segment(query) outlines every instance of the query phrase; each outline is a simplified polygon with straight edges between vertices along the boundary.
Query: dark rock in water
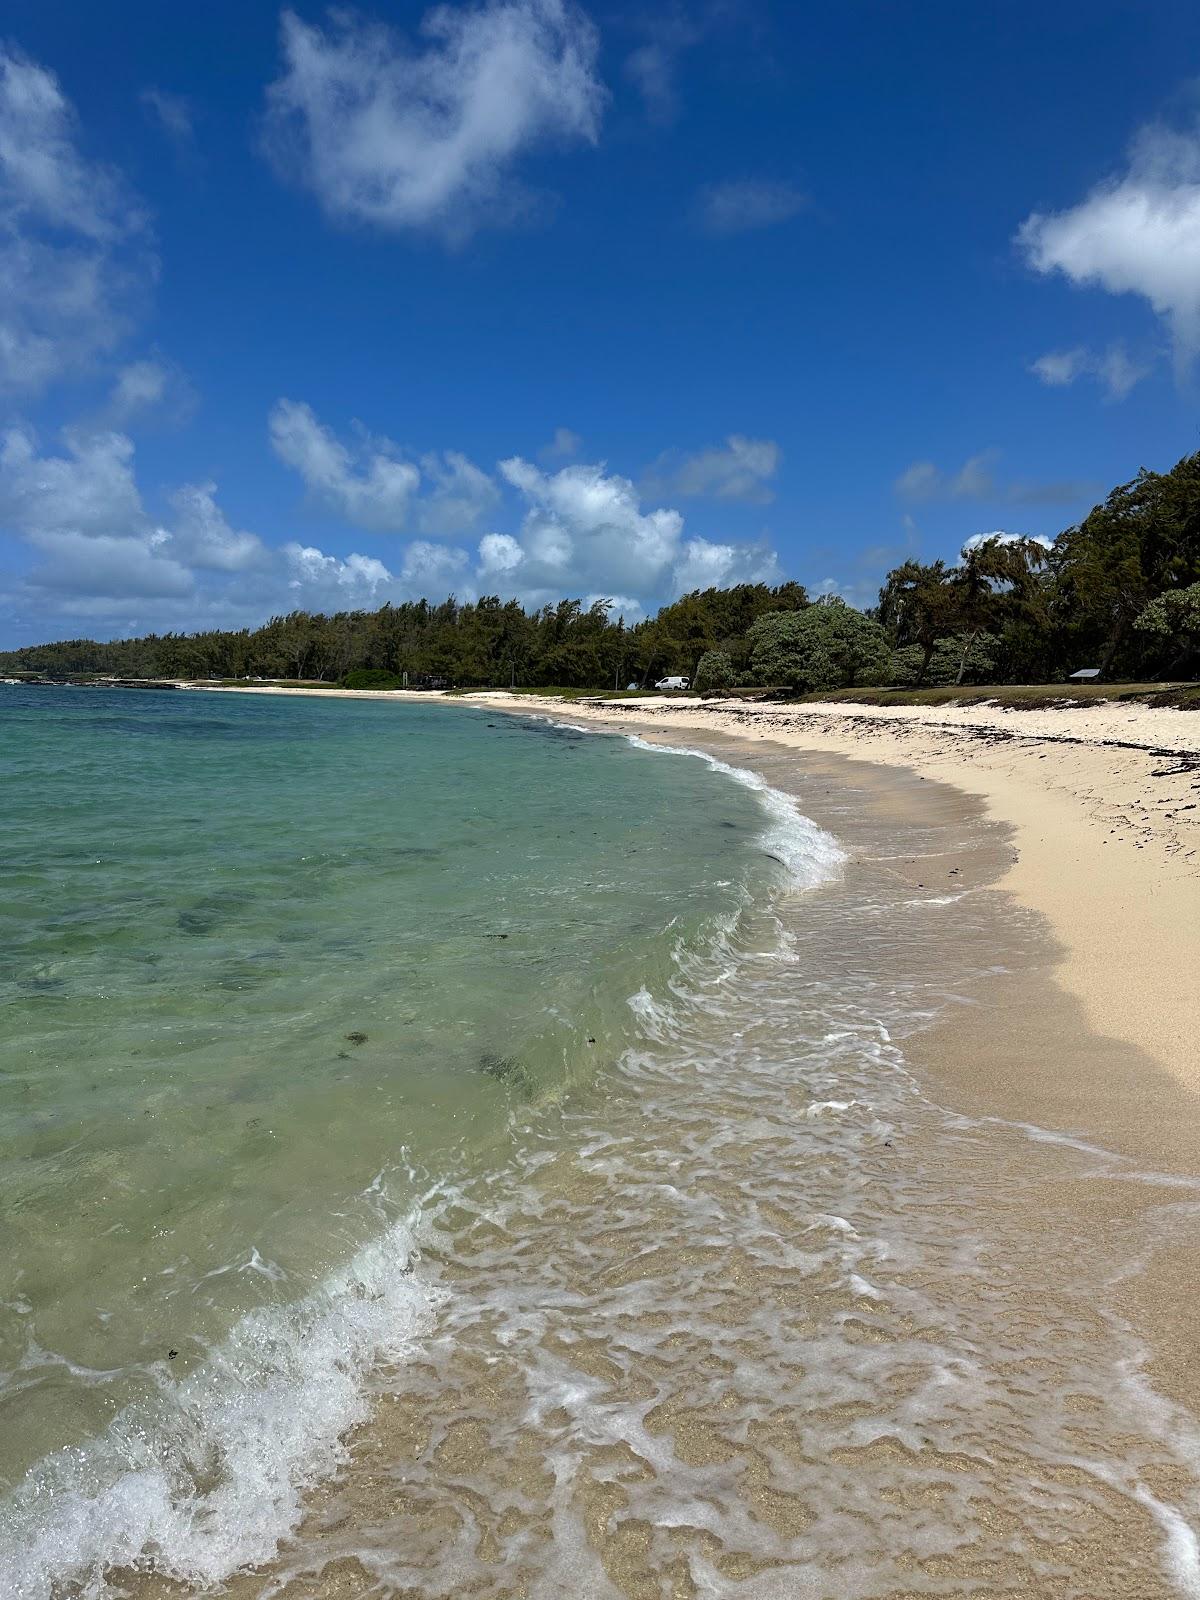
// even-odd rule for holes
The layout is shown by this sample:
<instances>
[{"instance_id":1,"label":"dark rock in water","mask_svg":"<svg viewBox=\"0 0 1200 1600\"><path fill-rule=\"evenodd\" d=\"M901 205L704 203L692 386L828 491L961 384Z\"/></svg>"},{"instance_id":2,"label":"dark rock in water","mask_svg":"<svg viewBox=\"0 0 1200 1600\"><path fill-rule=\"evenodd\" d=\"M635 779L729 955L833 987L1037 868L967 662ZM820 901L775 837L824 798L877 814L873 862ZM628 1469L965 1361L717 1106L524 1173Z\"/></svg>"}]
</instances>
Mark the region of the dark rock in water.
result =
<instances>
[{"instance_id":1,"label":"dark rock in water","mask_svg":"<svg viewBox=\"0 0 1200 1600\"><path fill-rule=\"evenodd\" d=\"M480 1071L499 1081L517 1088L528 1095L533 1092L534 1084L527 1067L516 1056L503 1056L489 1052L483 1052L479 1058Z\"/></svg>"},{"instance_id":2,"label":"dark rock in water","mask_svg":"<svg viewBox=\"0 0 1200 1600\"><path fill-rule=\"evenodd\" d=\"M492 939L506 940L510 935L506 932L493 932L485 934L485 937Z\"/></svg>"},{"instance_id":3,"label":"dark rock in water","mask_svg":"<svg viewBox=\"0 0 1200 1600\"><path fill-rule=\"evenodd\" d=\"M356 1030L348 1033L344 1036L347 1042L358 1046L366 1043L368 1039L368 1035L362 1031Z\"/></svg>"}]
</instances>

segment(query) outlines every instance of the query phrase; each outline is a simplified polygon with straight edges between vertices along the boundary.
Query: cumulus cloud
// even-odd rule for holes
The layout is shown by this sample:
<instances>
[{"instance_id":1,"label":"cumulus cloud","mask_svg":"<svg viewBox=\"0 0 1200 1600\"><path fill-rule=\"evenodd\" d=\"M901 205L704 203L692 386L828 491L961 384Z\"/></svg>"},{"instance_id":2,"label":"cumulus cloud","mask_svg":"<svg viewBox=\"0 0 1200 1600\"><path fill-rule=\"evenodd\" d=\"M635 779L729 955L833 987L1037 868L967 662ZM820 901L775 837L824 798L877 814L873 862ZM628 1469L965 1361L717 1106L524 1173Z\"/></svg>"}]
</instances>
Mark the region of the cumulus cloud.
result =
<instances>
[{"instance_id":1,"label":"cumulus cloud","mask_svg":"<svg viewBox=\"0 0 1200 1600\"><path fill-rule=\"evenodd\" d=\"M1114 343L1101 352L1095 352L1083 346L1045 353L1030 364L1029 371L1048 387L1068 387L1082 377L1094 378L1112 399L1122 399L1153 370L1149 363L1134 360L1121 343Z\"/></svg>"},{"instance_id":2,"label":"cumulus cloud","mask_svg":"<svg viewBox=\"0 0 1200 1600\"><path fill-rule=\"evenodd\" d=\"M478 552L480 574L485 580L490 577L509 577L516 572L524 560L524 552L518 540L509 534L493 533L484 536L479 543Z\"/></svg>"},{"instance_id":3,"label":"cumulus cloud","mask_svg":"<svg viewBox=\"0 0 1200 1600\"><path fill-rule=\"evenodd\" d=\"M750 545L713 543L701 538L683 539L684 517L674 508L643 509L635 484L597 464L574 464L548 474L518 456L500 463L501 474L527 504L519 539L500 535L484 539L480 548L481 570L494 580L497 573L511 576L520 592L537 603L569 593L661 597L714 583L756 581L778 571L774 554Z\"/></svg>"},{"instance_id":4,"label":"cumulus cloud","mask_svg":"<svg viewBox=\"0 0 1200 1600\"><path fill-rule=\"evenodd\" d=\"M234 573L265 566L269 558L267 549L255 534L234 530L217 504L215 482L183 486L172 496L171 503L176 514L170 551L192 567Z\"/></svg>"},{"instance_id":5,"label":"cumulus cloud","mask_svg":"<svg viewBox=\"0 0 1200 1600\"><path fill-rule=\"evenodd\" d=\"M439 455L431 452L422 458L422 468L431 487L418 506L418 524L422 532L441 536L460 535L470 532L497 504L501 493L492 478L459 452L448 450Z\"/></svg>"},{"instance_id":6,"label":"cumulus cloud","mask_svg":"<svg viewBox=\"0 0 1200 1600\"><path fill-rule=\"evenodd\" d=\"M281 398L269 414L269 433L272 446L279 459L298 472L316 499L354 525L377 532L396 532L405 527L420 480L419 468L398 458L395 448L388 440L369 440L352 453L305 403Z\"/></svg>"},{"instance_id":7,"label":"cumulus cloud","mask_svg":"<svg viewBox=\"0 0 1200 1600\"><path fill-rule=\"evenodd\" d=\"M148 246L146 215L119 173L81 153L75 115L52 72L16 52L0 47L0 388L35 389L84 367L116 347L129 329L132 307L154 275L155 265Z\"/></svg>"},{"instance_id":8,"label":"cumulus cloud","mask_svg":"<svg viewBox=\"0 0 1200 1600\"><path fill-rule=\"evenodd\" d=\"M97 617L114 615L130 603L150 600L180 602L172 616L197 625L208 592L203 581L268 575L278 558L256 535L233 528L218 505L214 483L185 485L172 494L165 526L147 514L135 475L133 442L113 429L65 429L62 454L42 453L31 429L13 426L0 439L0 527L22 539L39 557L23 582L41 608ZM182 602L189 601L195 609L190 615Z\"/></svg>"},{"instance_id":9,"label":"cumulus cloud","mask_svg":"<svg viewBox=\"0 0 1200 1600\"><path fill-rule=\"evenodd\" d=\"M1200 131L1175 132L1159 124L1144 128L1133 141L1124 170L1101 181L1080 203L1058 212L1033 212L1020 227L1015 240L1033 269L1045 275L1060 274L1075 287L1098 287L1114 294L1131 293L1145 299L1170 330L1179 361L1188 363L1200 349Z\"/></svg>"},{"instance_id":10,"label":"cumulus cloud","mask_svg":"<svg viewBox=\"0 0 1200 1600\"><path fill-rule=\"evenodd\" d=\"M444 595L468 570L469 559L465 551L452 546L415 540L406 547L400 578L405 587L415 593Z\"/></svg>"},{"instance_id":11,"label":"cumulus cloud","mask_svg":"<svg viewBox=\"0 0 1200 1600\"><path fill-rule=\"evenodd\" d=\"M726 587L740 583L764 583L776 585L783 581L783 574L774 551L740 545L710 542L695 537L685 542L671 572L671 589L675 595L712 587Z\"/></svg>"},{"instance_id":12,"label":"cumulus cloud","mask_svg":"<svg viewBox=\"0 0 1200 1600\"><path fill-rule=\"evenodd\" d=\"M391 583L392 575L380 560L354 553L343 559L324 553L318 548L289 541L282 550L290 571L289 588L311 590L304 603L310 606L320 602L331 603L340 608L365 604L374 599L381 586Z\"/></svg>"},{"instance_id":13,"label":"cumulus cloud","mask_svg":"<svg viewBox=\"0 0 1200 1600\"><path fill-rule=\"evenodd\" d=\"M482 225L509 223L528 211L531 198L513 172L518 159L546 141L596 141L606 94L594 74L598 43L594 27L572 0L487 0L475 8L440 6L429 12L421 25L423 44L416 48L393 30L345 11L332 12L325 31L287 10L281 20L284 73L268 92L267 149L280 172L311 189L330 218L393 230L426 229L458 242Z\"/></svg>"},{"instance_id":14,"label":"cumulus cloud","mask_svg":"<svg viewBox=\"0 0 1200 1600\"><path fill-rule=\"evenodd\" d=\"M762 504L768 503L775 497L769 481L777 475L782 452L776 441L729 435L723 445L710 447L691 455L669 452L660 457L645 475L644 486L647 493L660 496L669 494Z\"/></svg>"},{"instance_id":15,"label":"cumulus cloud","mask_svg":"<svg viewBox=\"0 0 1200 1600\"><path fill-rule=\"evenodd\" d=\"M424 454L420 466L403 458L397 446L388 439L363 432L353 448L341 442L306 403L282 399L273 407L268 420L270 441L278 458L299 473L315 500L353 525L374 532L399 532L414 520L420 532L443 537L470 533L498 502L501 494L494 480L461 452L449 450Z\"/></svg>"},{"instance_id":16,"label":"cumulus cloud","mask_svg":"<svg viewBox=\"0 0 1200 1600\"><path fill-rule=\"evenodd\" d=\"M102 535L90 536L71 530L35 533L29 540L45 559L31 570L27 581L35 589L84 598L101 608L121 601L187 597L194 592L194 578L186 566L161 551L162 539Z\"/></svg>"},{"instance_id":17,"label":"cumulus cloud","mask_svg":"<svg viewBox=\"0 0 1200 1600\"><path fill-rule=\"evenodd\" d=\"M0 441L0 524L25 536L64 531L93 536L128 533L143 526L145 518L133 470L134 448L131 439L117 432L68 429L64 433L65 455L40 456L37 436L28 428L17 426L6 431Z\"/></svg>"},{"instance_id":18,"label":"cumulus cloud","mask_svg":"<svg viewBox=\"0 0 1200 1600\"><path fill-rule=\"evenodd\" d=\"M792 219L809 204L806 195L791 182L760 179L742 179L723 182L705 187L699 192L698 219L705 230L716 235L729 235L776 225Z\"/></svg>"},{"instance_id":19,"label":"cumulus cloud","mask_svg":"<svg viewBox=\"0 0 1200 1600\"><path fill-rule=\"evenodd\" d=\"M410 539L387 561L357 551L347 554L296 541L275 548L228 518L211 481L186 483L169 495L163 517L150 515L136 479L133 442L114 429L67 429L58 448L43 450L31 429L15 426L0 436L0 530L21 539L32 553L32 567L19 583L18 600L44 617L88 617L92 626L183 627L254 624L283 609L342 610L422 597L439 600L452 591L464 600L495 592L536 606L571 596L613 600L614 608L630 617L688 589L755 581L776 583L783 579L774 553L764 546L684 536L683 515L669 506L645 504L634 483L599 464L572 463L549 472L518 456L500 463L499 474L520 520L515 533L487 529L469 551L446 537ZM440 531L478 520L478 505L499 511L497 483L455 452L425 460L432 492L413 501L418 528L431 516ZM327 463L310 478L323 489L333 486L356 514L363 507L361 484L374 482L369 461L357 461L311 417L301 435L317 442L303 457Z\"/></svg>"}]
</instances>

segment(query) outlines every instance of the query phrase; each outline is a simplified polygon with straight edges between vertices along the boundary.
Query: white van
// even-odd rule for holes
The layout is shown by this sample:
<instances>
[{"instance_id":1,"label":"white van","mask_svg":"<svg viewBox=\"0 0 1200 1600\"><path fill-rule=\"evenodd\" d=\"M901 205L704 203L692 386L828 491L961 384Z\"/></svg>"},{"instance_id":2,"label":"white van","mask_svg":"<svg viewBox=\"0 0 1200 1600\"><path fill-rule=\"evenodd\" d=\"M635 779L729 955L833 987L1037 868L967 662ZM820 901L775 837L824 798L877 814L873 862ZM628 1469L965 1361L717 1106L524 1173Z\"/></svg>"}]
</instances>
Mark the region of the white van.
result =
<instances>
[{"instance_id":1,"label":"white van","mask_svg":"<svg viewBox=\"0 0 1200 1600\"><path fill-rule=\"evenodd\" d=\"M669 676L657 681L654 686L656 690L662 691L673 690L687 690L690 685L690 679L684 676Z\"/></svg>"}]
</instances>

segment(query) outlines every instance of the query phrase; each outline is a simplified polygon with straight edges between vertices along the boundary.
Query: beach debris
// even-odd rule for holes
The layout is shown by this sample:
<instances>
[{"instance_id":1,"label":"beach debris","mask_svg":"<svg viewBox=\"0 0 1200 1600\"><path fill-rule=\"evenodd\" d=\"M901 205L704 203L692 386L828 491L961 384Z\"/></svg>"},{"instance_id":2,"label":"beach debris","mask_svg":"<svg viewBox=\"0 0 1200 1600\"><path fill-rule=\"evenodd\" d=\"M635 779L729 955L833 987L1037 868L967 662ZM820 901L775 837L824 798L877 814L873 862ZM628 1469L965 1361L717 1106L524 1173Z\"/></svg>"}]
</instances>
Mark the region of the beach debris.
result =
<instances>
[{"instance_id":1,"label":"beach debris","mask_svg":"<svg viewBox=\"0 0 1200 1600\"><path fill-rule=\"evenodd\" d=\"M360 1046L366 1043L368 1039L367 1033L360 1030L355 1030L348 1033L344 1036L346 1041L356 1046Z\"/></svg>"},{"instance_id":2,"label":"beach debris","mask_svg":"<svg viewBox=\"0 0 1200 1600\"><path fill-rule=\"evenodd\" d=\"M169 1349L167 1353L169 1361L177 1358L179 1352L174 1349Z\"/></svg>"}]
</instances>

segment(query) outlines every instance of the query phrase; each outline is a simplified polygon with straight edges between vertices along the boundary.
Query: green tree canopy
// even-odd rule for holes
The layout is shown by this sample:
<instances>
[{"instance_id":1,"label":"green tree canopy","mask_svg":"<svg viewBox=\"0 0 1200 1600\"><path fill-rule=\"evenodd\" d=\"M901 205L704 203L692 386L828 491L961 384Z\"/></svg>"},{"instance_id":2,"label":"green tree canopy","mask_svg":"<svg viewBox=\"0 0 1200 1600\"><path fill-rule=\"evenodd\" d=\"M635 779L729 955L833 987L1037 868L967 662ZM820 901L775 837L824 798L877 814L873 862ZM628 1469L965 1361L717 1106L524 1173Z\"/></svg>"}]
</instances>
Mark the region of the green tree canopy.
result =
<instances>
[{"instance_id":1,"label":"green tree canopy","mask_svg":"<svg viewBox=\"0 0 1200 1600\"><path fill-rule=\"evenodd\" d=\"M706 652L700 659L692 685L698 692L709 693L721 691L732 687L736 681L736 673L730 656L724 651L715 650Z\"/></svg>"},{"instance_id":2,"label":"green tree canopy","mask_svg":"<svg viewBox=\"0 0 1200 1600\"><path fill-rule=\"evenodd\" d=\"M747 632L752 670L760 683L782 685L804 692L847 687L866 680L879 681L886 675L889 659L889 642L882 626L836 597L823 600L799 612L773 613L760 618Z\"/></svg>"}]
</instances>

